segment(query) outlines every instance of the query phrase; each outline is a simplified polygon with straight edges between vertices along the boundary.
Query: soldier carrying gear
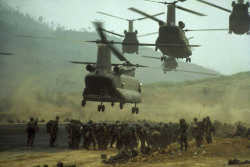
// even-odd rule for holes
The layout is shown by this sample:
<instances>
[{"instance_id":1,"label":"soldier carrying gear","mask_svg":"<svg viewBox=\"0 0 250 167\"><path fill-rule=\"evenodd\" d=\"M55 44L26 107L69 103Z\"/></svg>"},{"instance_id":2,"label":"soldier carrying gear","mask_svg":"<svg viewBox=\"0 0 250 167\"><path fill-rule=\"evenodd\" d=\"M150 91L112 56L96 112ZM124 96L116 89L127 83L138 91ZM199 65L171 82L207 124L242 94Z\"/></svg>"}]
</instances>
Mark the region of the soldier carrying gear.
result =
<instances>
[{"instance_id":1,"label":"soldier carrying gear","mask_svg":"<svg viewBox=\"0 0 250 167\"><path fill-rule=\"evenodd\" d=\"M47 133L50 133L50 137L51 137L50 141L50 145L48 146L53 147L54 147L54 143L56 142L59 128L58 129L59 116L56 116L56 120L52 121L54 120L50 120L46 125L47 131Z\"/></svg>"},{"instance_id":2,"label":"soldier carrying gear","mask_svg":"<svg viewBox=\"0 0 250 167\"><path fill-rule=\"evenodd\" d=\"M85 126L84 132L85 130L84 138L84 142L83 147L87 149L85 150L89 150L89 147L92 142L93 144L93 150L96 150L96 143L95 138L96 138L95 134L96 124L92 122L94 121L90 120L89 121Z\"/></svg>"},{"instance_id":3,"label":"soldier carrying gear","mask_svg":"<svg viewBox=\"0 0 250 167\"><path fill-rule=\"evenodd\" d=\"M207 123L205 127L206 137L207 142L208 144L212 143L212 138L211 133L213 130L215 134L215 131L212 125L212 123L208 115L206 118Z\"/></svg>"},{"instance_id":4,"label":"soldier carrying gear","mask_svg":"<svg viewBox=\"0 0 250 167\"><path fill-rule=\"evenodd\" d=\"M187 151L187 131L188 127L187 123L186 123L184 118L180 119L180 138L181 150L183 150L183 142L185 145L185 151Z\"/></svg>"},{"instance_id":5,"label":"soldier carrying gear","mask_svg":"<svg viewBox=\"0 0 250 167\"><path fill-rule=\"evenodd\" d=\"M30 122L28 122L26 132L28 133L27 138L28 138L27 141L27 145L28 147L30 142L31 146L32 148L33 146L34 140L36 131L40 129L39 128L37 122L35 122L33 117L31 117L30 120Z\"/></svg>"}]
</instances>

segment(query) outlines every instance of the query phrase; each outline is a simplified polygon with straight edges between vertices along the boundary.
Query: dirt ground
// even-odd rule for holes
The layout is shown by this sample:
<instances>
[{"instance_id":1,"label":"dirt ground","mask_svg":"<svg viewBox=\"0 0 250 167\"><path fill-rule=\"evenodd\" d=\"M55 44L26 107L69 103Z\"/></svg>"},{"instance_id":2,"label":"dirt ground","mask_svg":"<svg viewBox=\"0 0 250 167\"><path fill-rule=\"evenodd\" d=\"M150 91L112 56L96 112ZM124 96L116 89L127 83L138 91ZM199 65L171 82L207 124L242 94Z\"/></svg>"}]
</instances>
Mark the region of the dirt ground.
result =
<instances>
[{"instance_id":1,"label":"dirt ground","mask_svg":"<svg viewBox=\"0 0 250 167\"><path fill-rule=\"evenodd\" d=\"M144 166L145 167L159 166L170 167L199 167L228 166L227 164L229 159L236 158L243 161L246 160L250 160L250 142L248 139L228 138L218 138L214 139L213 143L209 145L205 144L203 148L196 148L193 141L189 142L188 152L179 152L179 144L172 144L167 149L155 152L147 156L141 155L131 159L126 164L115 164L109 165L101 163L101 154L107 154L108 158L112 155L117 154L117 150L112 148L105 151L88 151L81 148L78 150L68 150L66 142L67 140L66 134L61 134L61 140L59 143L59 147L55 148L48 148L48 136L43 129L37 134L35 141L36 142L34 147L26 147L25 145L26 137L21 130L18 137L17 125L14 129L13 127L8 127L8 132L3 130L3 126L0 126L0 140L1 144L0 161L0 166L20 167L20 166L31 167L38 165L42 166L46 164L50 166L56 166L57 162L62 162L66 165L72 165L88 167L99 166L111 166L134 167ZM250 165L237 165L242 167ZM11 133L12 131L16 133Z\"/></svg>"}]
</instances>

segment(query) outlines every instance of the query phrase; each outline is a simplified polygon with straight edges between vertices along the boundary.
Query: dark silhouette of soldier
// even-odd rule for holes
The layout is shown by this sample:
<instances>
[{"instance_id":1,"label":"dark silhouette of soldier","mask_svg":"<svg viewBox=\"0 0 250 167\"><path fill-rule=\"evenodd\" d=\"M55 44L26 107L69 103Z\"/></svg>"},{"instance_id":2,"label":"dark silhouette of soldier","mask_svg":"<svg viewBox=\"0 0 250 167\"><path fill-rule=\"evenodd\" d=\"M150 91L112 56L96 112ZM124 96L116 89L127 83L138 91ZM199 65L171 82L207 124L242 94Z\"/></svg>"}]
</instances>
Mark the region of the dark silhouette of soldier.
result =
<instances>
[{"instance_id":1,"label":"dark silhouette of soldier","mask_svg":"<svg viewBox=\"0 0 250 167\"><path fill-rule=\"evenodd\" d=\"M39 131L39 128L37 122L35 122L33 117L31 117L30 120L30 122L28 122L26 131L28 135L27 136L27 145L28 147L30 143L31 145L32 148L33 146L34 141L35 137L35 134L38 129Z\"/></svg>"},{"instance_id":2,"label":"dark silhouette of soldier","mask_svg":"<svg viewBox=\"0 0 250 167\"><path fill-rule=\"evenodd\" d=\"M50 120L46 125L48 134L49 132L50 134L50 138L51 136L50 141L50 145L48 146L53 147L54 147L54 143L56 142L59 128L58 129L59 116L56 116L56 120L52 121L54 120Z\"/></svg>"},{"instance_id":3,"label":"dark silhouette of soldier","mask_svg":"<svg viewBox=\"0 0 250 167\"><path fill-rule=\"evenodd\" d=\"M185 151L187 151L187 131L188 127L187 123L186 123L184 118L180 119L180 138L181 150L183 150L183 142L185 145Z\"/></svg>"}]
</instances>

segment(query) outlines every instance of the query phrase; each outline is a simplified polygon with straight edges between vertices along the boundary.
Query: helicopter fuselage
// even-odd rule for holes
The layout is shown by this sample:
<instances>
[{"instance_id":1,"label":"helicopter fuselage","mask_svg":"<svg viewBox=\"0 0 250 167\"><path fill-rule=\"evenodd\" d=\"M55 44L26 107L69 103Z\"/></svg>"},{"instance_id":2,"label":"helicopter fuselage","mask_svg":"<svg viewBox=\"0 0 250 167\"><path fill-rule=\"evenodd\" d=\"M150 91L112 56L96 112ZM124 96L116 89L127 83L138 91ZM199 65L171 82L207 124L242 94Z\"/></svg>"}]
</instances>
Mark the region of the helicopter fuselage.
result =
<instances>
[{"instance_id":1,"label":"helicopter fuselage","mask_svg":"<svg viewBox=\"0 0 250 167\"><path fill-rule=\"evenodd\" d=\"M178 64L175 58L169 57L167 58L166 58L165 62L164 60L162 67L163 65L163 70L165 74L167 71L175 70L178 66Z\"/></svg>"},{"instance_id":2,"label":"helicopter fuselage","mask_svg":"<svg viewBox=\"0 0 250 167\"><path fill-rule=\"evenodd\" d=\"M121 67L124 71L123 70L124 74L117 73L112 71L108 72L100 71L96 70L86 75L85 80L85 88L83 94L83 96L84 100L89 101L110 102L131 103L139 103L141 102L140 83L134 76L133 68L131 73L131 69L127 71ZM115 67L118 68L120 67Z\"/></svg>"},{"instance_id":3,"label":"helicopter fuselage","mask_svg":"<svg viewBox=\"0 0 250 167\"><path fill-rule=\"evenodd\" d=\"M125 33L125 37L122 43L132 43L139 44L139 42L137 38L137 32L126 32L125 30L124 35ZM122 47L123 53L133 54L134 53L138 53L139 45L123 45Z\"/></svg>"},{"instance_id":4,"label":"helicopter fuselage","mask_svg":"<svg viewBox=\"0 0 250 167\"><path fill-rule=\"evenodd\" d=\"M244 34L248 32L250 28L250 17L248 11L248 6L245 4L236 4L233 6L233 10L229 17L229 29L236 34Z\"/></svg>"},{"instance_id":5,"label":"helicopter fuselage","mask_svg":"<svg viewBox=\"0 0 250 167\"><path fill-rule=\"evenodd\" d=\"M163 54L173 58L186 58L192 55L191 47L187 46L161 46L158 44L174 44L189 45L189 42L186 36L185 37L185 33L179 26L173 25L161 25L159 29L159 35L156 41L156 46Z\"/></svg>"}]
</instances>

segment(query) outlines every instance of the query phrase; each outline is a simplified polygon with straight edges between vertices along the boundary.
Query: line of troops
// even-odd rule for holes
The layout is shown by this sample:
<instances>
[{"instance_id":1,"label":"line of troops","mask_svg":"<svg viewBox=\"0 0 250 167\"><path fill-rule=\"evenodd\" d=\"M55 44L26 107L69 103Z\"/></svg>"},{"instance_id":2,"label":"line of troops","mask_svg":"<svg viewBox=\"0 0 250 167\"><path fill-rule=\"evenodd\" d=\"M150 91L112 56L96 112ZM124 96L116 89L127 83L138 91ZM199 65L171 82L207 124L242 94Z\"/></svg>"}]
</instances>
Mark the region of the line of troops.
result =
<instances>
[{"instance_id":1,"label":"line of troops","mask_svg":"<svg viewBox=\"0 0 250 167\"><path fill-rule=\"evenodd\" d=\"M113 148L115 143L115 147L119 150L123 149L127 152L131 152L140 145L142 153L147 154L151 150L157 150L165 148L172 143L180 143L181 147L180 147L182 151L184 146L186 152L188 145L187 141L190 140L195 139L197 146L201 147L203 143L203 139L205 138L208 144L212 143L212 137L211 133L215 133L215 128L212 123L209 117L205 117L200 121L195 117L193 122L189 125L186 122L184 118L180 119L178 123L171 123L173 122L165 123L160 123L150 124L146 122L130 123L122 122L118 121L111 123L106 122L102 123L95 123L91 120L86 123L82 123L81 121L77 120L71 120L71 122L66 125L66 129L68 133L68 139L69 137L68 146L71 149L78 149L82 138L83 140L83 148L89 151L91 143L93 146L93 150L107 150L108 147ZM58 124L59 118L57 116L55 121L50 121L46 124L47 130L51 137L50 144L51 147L57 145ZM238 125L235 133L231 137L244 135L249 137L250 133L250 128L247 129L241 125ZM33 146L34 136L32 138L30 134L34 135L36 130L31 133L28 131L30 124L35 124L37 131L38 129L37 123L32 118L28 125L27 129L28 135L28 139L27 146L31 141L31 146Z\"/></svg>"}]
</instances>

